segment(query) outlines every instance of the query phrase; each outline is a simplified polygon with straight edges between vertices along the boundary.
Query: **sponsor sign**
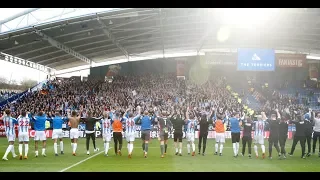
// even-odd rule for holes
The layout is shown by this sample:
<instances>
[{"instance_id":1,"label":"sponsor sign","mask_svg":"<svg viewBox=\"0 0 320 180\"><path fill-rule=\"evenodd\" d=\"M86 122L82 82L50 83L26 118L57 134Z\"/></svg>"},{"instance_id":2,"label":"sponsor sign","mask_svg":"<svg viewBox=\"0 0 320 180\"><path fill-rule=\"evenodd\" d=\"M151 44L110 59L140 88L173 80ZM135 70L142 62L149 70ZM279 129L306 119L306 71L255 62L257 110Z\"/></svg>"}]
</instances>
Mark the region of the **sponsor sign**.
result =
<instances>
[{"instance_id":1,"label":"sponsor sign","mask_svg":"<svg viewBox=\"0 0 320 180\"><path fill-rule=\"evenodd\" d=\"M0 53L0 60L3 60L20 65L21 65L35 69L46 73L50 73L52 69L46 66L41 65L37 63L33 62L13 56L12 55L1 52Z\"/></svg>"},{"instance_id":2,"label":"sponsor sign","mask_svg":"<svg viewBox=\"0 0 320 180\"><path fill-rule=\"evenodd\" d=\"M84 138L86 137L85 130L85 126L81 124L80 126L79 124L79 138ZM152 131L150 131L150 137L153 138L157 138L159 137L159 133L156 128L152 128ZM212 127L211 125L209 128L208 135L208 139L212 139L215 138L215 132ZM293 126L289 126L288 139L292 139L293 133L295 131L295 127ZM141 138L141 126L137 126L136 129L135 137L137 138ZM6 135L4 130L4 126L0 126L0 137L5 137ZM46 130L45 133L47 138L51 138L52 136L52 131L54 130ZM64 138L69 138L70 136L69 130L63 130ZM29 132L29 136L30 138L34 138L35 134L35 130L30 129ZM226 131L225 133L226 139L230 139L231 137L231 131ZM101 131L97 131L96 130L95 135L97 138L102 137L102 135ZM170 132L168 138L173 139L174 130ZM264 137L269 139L269 131L265 131ZM195 138L199 138L199 131L195 131ZM183 138L187 137L186 136L185 132L183 132ZM254 135L254 131L252 131L252 138ZM123 132L123 137L125 137L125 132ZM18 133L16 130L16 134L18 137ZM241 138L242 136L242 130L241 132ZM111 134L112 138L113 134Z\"/></svg>"},{"instance_id":3,"label":"sponsor sign","mask_svg":"<svg viewBox=\"0 0 320 180\"><path fill-rule=\"evenodd\" d=\"M276 54L276 62L278 67L304 67L306 63L306 55L304 54L290 54L278 53L280 54Z\"/></svg>"},{"instance_id":4,"label":"sponsor sign","mask_svg":"<svg viewBox=\"0 0 320 180\"><path fill-rule=\"evenodd\" d=\"M206 53L205 54L205 63L209 65L218 66L236 66L237 64L237 58L236 54L232 53L213 52L208 52Z\"/></svg>"},{"instance_id":5,"label":"sponsor sign","mask_svg":"<svg viewBox=\"0 0 320 180\"><path fill-rule=\"evenodd\" d=\"M240 71L274 71L275 69L275 51L272 49L238 49L238 55L237 70Z\"/></svg>"},{"instance_id":6,"label":"sponsor sign","mask_svg":"<svg viewBox=\"0 0 320 180\"><path fill-rule=\"evenodd\" d=\"M159 132L157 131L150 131L150 137L154 139L159 137ZM215 131L210 131L209 130L207 139L214 139L216 134ZM52 130L46 130L45 133L47 138L51 138L52 136ZM30 138L34 138L35 134L35 130L29 130L29 136ZM68 132L70 131L66 130L64 131L63 132L64 136L62 137L66 138L69 138L70 133ZM85 138L86 136L85 132L83 131L79 131L79 138ZM226 131L225 134L226 139L231 139L231 131ZM141 131L136 131L135 136L137 138L141 138ZM97 138L102 137L100 131L96 131L95 134L95 135ZM288 134L288 139L292 139L293 133L294 132L289 131ZM170 132L169 133L169 139L173 139L173 137L174 131ZM269 138L269 131L265 131L264 137L267 138ZM195 137L196 139L199 138L199 131L196 131L195 133ZM183 132L183 138L187 137L186 136L185 132ZM123 132L123 137L125 137L125 132ZM252 132L252 137L254 137L254 132ZM241 138L242 136L242 130L241 132ZM3 136L5 136L5 133L3 133ZM113 135L114 134L111 134L111 138Z\"/></svg>"}]
</instances>

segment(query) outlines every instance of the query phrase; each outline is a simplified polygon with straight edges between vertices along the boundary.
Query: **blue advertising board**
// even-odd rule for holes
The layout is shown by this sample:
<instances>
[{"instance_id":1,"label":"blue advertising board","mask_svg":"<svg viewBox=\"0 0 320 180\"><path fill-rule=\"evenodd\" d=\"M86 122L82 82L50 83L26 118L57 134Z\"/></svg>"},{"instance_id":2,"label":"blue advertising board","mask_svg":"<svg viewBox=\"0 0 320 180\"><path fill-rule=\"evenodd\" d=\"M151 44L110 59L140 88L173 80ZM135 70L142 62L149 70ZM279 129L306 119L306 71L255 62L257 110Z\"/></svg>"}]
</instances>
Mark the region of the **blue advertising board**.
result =
<instances>
[{"instance_id":1,"label":"blue advertising board","mask_svg":"<svg viewBox=\"0 0 320 180\"><path fill-rule=\"evenodd\" d=\"M240 71L274 71L275 69L275 51L272 49L255 49L239 48L238 51L238 57L237 70Z\"/></svg>"}]
</instances>

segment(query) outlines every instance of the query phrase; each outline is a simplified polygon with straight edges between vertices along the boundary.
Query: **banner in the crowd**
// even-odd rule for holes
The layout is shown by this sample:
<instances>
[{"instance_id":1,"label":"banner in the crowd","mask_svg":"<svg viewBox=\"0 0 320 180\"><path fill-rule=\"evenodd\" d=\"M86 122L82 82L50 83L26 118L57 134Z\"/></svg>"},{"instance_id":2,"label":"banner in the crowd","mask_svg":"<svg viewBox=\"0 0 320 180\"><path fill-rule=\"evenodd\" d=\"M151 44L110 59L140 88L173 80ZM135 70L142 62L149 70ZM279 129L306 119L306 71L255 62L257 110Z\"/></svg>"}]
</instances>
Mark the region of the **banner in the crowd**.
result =
<instances>
[{"instance_id":1,"label":"banner in the crowd","mask_svg":"<svg viewBox=\"0 0 320 180\"><path fill-rule=\"evenodd\" d=\"M0 102L0 108L1 108L6 105L15 101L22 98L31 92L32 92L36 91L34 90L37 89L42 86L43 82L44 83L48 81L46 80L42 82L41 82L33 87L32 88L31 87L29 92L29 89L23 92L15 95L9 98L4 101Z\"/></svg>"},{"instance_id":2,"label":"banner in the crowd","mask_svg":"<svg viewBox=\"0 0 320 180\"><path fill-rule=\"evenodd\" d=\"M108 68L106 76L109 76L107 77L111 76L115 76L120 72L121 68L122 67L118 64L119 65L109 65Z\"/></svg>"},{"instance_id":3,"label":"banner in the crowd","mask_svg":"<svg viewBox=\"0 0 320 180\"><path fill-rule=\"evenodd\" d=\"M220 66L236 66L237 64L237 57L235 53L231 53L215 52L206 52L205 55L205 62L207 65Z\"/></svg>"},{"instance_id":4,"label":"banner in the crowd","mask_svg":"<svg viewBox=\"0 0 320 180\"><path fill-rule=\"evenodd\" d=\"M185 66L186 60L184 59L177 59L176 62L177 63L176 66L176 76L185 76Z\"/></svg>"},{"instance_id":5,"label":"banner in the crowd","mask_svg":"<svg viewBox=\"0 0 320 180\"><path fill-rule=\"evenodd\" d=\"M309 64L309 74L310 78L318 78L319 76L318 71L317 64Z\"/></svg>"},{"instance_id":6,"label":"banner in the crowd","mask_svg":"<svg viewBox=\"0 0 320 180\"><path fill-rule=\"evenodd\" d=\"M40 94L45 95L47 95L49 92L50 91L46 89L42 89L40 92Z\"/></svg>"},{"instance_id":7,"label":"banner in the crowd","mask_svg":"<svg viewBox=\"0 0 320 180\"><path fill-rule=\"evenodd\" d=\"M306 54L291 54L280 53L276 54L276 62L278 67L304 67L306 63Z\"/></svg>"},{"instance_id":8,"label":"banner in the crowd","mask_svg":"<svg viewBox=\"0 0 320 180\"><path fill-rule=\"evenodd\" d=\"M240 71L274 71L275 69L275 51L272 49L249 49L242 48L238 49L238 55L237 70Z\"/></svg>"}]
</instances>

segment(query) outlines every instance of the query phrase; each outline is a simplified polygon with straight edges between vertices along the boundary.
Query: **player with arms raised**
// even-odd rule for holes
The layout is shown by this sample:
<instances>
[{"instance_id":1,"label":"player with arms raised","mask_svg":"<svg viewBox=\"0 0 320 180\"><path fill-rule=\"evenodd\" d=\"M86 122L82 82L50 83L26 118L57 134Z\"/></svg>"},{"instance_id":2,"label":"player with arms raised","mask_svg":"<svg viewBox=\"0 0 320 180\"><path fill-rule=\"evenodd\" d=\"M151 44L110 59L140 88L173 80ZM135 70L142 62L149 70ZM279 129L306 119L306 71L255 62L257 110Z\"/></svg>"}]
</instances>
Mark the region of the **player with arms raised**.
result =
<instances>
[{"instance_id":1,"label":"player with arms raised","mask_svg":"<svg viewBox=\"0 0 320 180\"><path fill-rule=\"evenodd\" d=\"M147 158L149 144L150 136L151 125L154 121L155 117L150 115L148 111L144 111L144 115L137 121L137 124L141 124L141 137L143 144L142 142L142 147L145 159L146 158Z\"/></svg>"},{"instance_id":2,"label":"player with arms raised","mask_svg":"<svg viewBox=\"0 0 320 180\"><path fill-rule=\"evenodd\" d=\"M156 121L158 122L159 132L160 147L161 153L161 158L164 158L164 156L166 153L167 149L168 135L169 129L171 129L172 125L171 121L167 118L167 113L166 111L162 111L161 116L162 117L158 117Z\"/></svg>"},{"instance_id":3,"label":"player with arms raised","mask_svg":"<svg viewBox=\"0 0 320 180\"><path fill-rule=\"evenodd\" d=\"M72 143L71 144L72 148L72 152L73 156L76 156L77 142L77 141L79 137L79 132L78 127L80 120L80 116L78 116L76 111L72 111L71 116L69 114L68 117L70 124L71 127L70 132L70 138Z\"/></svg>"},{"instance_id":4,"label":"player with arms raised","mask_svg":"<svg viewBox=\"0 0 320 180\"><path fill-rule=\"evenodd\" d=\"M48 118L47 118L46 114L43 113L43 111L40 111L37 116L36 115L33 119L34 123L35 135L34 139L35 143L35 157L38 157L38 142L41 141L42 141L43 145L42 152L42 156L45 157L46 157L45 150L46 152L46 144L45 123Z\"/></svg>"},{"instance_id":5,"label":"player with arms raised","mask_svg":"<svg viewBox=\"0 0 320 180\"><path fill-rule=\"evenodd\" d=\"M269 134L269 139L268 137L269 145L269 159L272 159L272 147L273 145L276 149L276 150L278 153L279 158L281 158L281 155L279 145L279 129L281 116L278 110L279 109L274 110L276 111L277 115L275 114L271 114L271 119L267 119L266 115L265 117L264 115L263 120L266 120L268 124L270 133Z\"/></svg>"},{"instance_id":6,"label":"player with arms raised","mask_svg":"<svg viewBox=\"0 0 320 180\"><path fill-rule=\"evenodd\" d=\"M240 135L240 133L242 122L241 120L240 122L239 113L234 113L232 118L229 119L230 128L231 132L232 143L233 145L234 157L238 157L239 149ZM244 118L245 117L241 118L244 119Z\"/></svg>"},{"instance_id":7,"label":"player with arms raised","mask_svg":"<svg viewBox=\"0 0 320 180\"><path fill-rule=\"evenodd\" d=\"M14 127L16 123L17 125L17 120L11 117L11 111L9 110L5 110L4 115L0 120L2 120L5 127L5 130L6 134L9 144L8 148L7 148L5 153L2 159L2 160L7 161L7 156L11 151L14 159L17 155L14 152L14 143L16 135L15 132Z\"/></svg>"},{"instance_id":8,"label":"player with arms raised","mask_svg":"<svg viewBox=\"0 0 320 180\"><path fill-rule=\"evenodd\" d=\"M101 120L102 126L103 137L104 145L105 154L103 155L108 156L108 152L110 144L112 131L112 125L111 127L112 121L112 120L109 115L109 112L104 112L104 119Z\"/></svg>"},{"instance_id":9,"label":"player with arms raised","mask_svg":"<svg viewBox=\"0 0 320 180\"><path fill-rule=\"evenodd\" d=\"M224 115L218 114L217 116L216 114L216 119L214 123L215 130L216 134L216 139L215 137L216 142L215 147L215 151L214 155L218 155L218 149L219 151L219 156L222 156L223 148L225 141L225 128L224 124L226 123L228 118L227 115L224 119ZM220 144L220 149L219 147Z\"/></svg>"},{"instance_id":10,"label":"player with arms raised","mask_svg":"<svg viewBox=\"0 0 320 180\"><path fill-rule=\"evenodd\" d=\"M54 118L49 121L52 121L53 125L52 139L54 140L54 150L55 156L58 156L57 140L59 139L60 141L60 150L61 154L64 154L63 149L63 134L62 127L63 123L67 120L66 118L62 118L61 113L57 111Z\"/></svg>"},{"instance_id":11,"label":"player with arms raised","mask_svg":"<svg viewBox=\"0 0 320 180\"><path fill-rule=\"evenodd\" d=\"M193 115L189 116L189 108L188 106L186 113L187 132L187 142L188 140L187 149L189 155L190 153L190 146L192 146L192 156L195 156L195 142L194 144L195 136L195 130L197 123L197 122Z\"/></svg>"},{"instance_id":12,"label":"player with arms raised","mask_svg":"<svg viewBox=\"0 0 320 180\"><path fill-rule=\"evenodd\" d=\"M20 116L19 116L17 120L18 122L18 130L19 148L20 160L22 160L22 156L23 146L24 143L25 150L25 154L24 159L26 159L28 158L28 154L29 146L28 148L29 138L29 134L28 132L29 128L30 120L25 111L22 111Z\"/></svg>"},{"instance_id":13,"label":"player with arms raised","mask_svg":"<svg viewBox=\"0 0 320 180\"><path fill-rule=\"evenodd\" d=\"M263 114L261 115L258 115L257 118L258 119L255 123L254 121L254 150L257 158L259 157L258 154L258 149L257 145L258 143L261 147L262 151L262 156L263 160L265 157L265 153L264 136L266 124L266 122L262 120L262 115L264 116L265 116L265 113L263 112L260 113Z\"/></svg>"},{"instance_id":14,"label":"player with arms raised","mask_svg":"<svg viewBox=\"0 0 320 180\"><path fill-rule=\"evenodd\" d=\"M183 127L185 124L185 123L182 116L180 115L184 113L181 113L180 110L177 110L177 113L173 115L170 119L171 123L172 122L174 130L174 144L176 151L175 155L183 156L182 155L182 145L183 131ZM179 149L178 146L178 140L179 142Z\"/></svg>"},{"instance_id":15,"label":"player with arms raised","mask_svg":"<svg viewBox=\"0 0 320 180\"><path fill-rule=\"evenodd\" d=\"M134 117L133 113L129 113L129 118L123 117L125 120L126 134L125 132L127 142L128 142L127 146L128 152L128 158L131 158L132 156L133 147L133 143L135 140L136 125L135 125L137 120L141 117L140 116L141 111L140 107L137 107L138 111L138 112L137 116ZM128 108L127 113L129 110Z\"/></svg>"}]
</instances>

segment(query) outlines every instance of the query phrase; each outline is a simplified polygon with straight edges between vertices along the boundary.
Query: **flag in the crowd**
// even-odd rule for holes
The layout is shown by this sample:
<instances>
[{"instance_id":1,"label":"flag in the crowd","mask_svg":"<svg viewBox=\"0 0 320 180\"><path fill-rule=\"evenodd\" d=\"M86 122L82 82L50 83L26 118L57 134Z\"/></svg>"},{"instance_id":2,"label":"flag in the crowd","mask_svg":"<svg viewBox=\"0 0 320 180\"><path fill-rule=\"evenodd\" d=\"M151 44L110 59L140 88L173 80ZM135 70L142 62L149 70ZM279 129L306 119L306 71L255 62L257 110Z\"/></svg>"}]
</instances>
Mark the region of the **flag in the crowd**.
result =
<instances>
[{"instance_id":1,"label":"flag in the crowd","mask_svg":"<svg viewBox=\"0 0 320 180\"><path fill-rule=\"evenodd\" d=\"M136 90L132 91L133 96L136 96L137 94Z\"/></svg>"},{"instance_id":2,"label":"flag in the crowd","mask_svg":"<svg viewBox=\"0 0 320 180\"><path fill-rule=\"evenodd\" d=\"M45 95L49 94L48 93L48 90L44 90L44 89L40 91L40 94Z\"/></svg>"}]
</instances>

